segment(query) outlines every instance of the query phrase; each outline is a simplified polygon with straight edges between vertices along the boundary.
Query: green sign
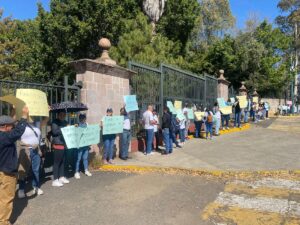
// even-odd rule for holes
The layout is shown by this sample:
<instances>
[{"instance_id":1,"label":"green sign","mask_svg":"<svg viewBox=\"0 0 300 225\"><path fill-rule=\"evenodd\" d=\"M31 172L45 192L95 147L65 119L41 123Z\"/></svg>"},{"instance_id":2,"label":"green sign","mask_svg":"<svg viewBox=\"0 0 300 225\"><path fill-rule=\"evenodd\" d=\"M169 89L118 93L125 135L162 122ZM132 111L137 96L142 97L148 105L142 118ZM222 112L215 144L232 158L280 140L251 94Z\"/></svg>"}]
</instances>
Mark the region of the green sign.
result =
<instances>
[{"instance_id":1,"label":"green sign","mask_svg":"<svg viewBox=\"0 0 300 225\"><path fill-rule=\"evenodd\" d=\"M103 135L110 134L114 134L123 133L123 128L124 116L105 116L103 119Z\"/></svg>"},{"instance_id":2,"label":"green sign","mask_svg":"<svg viewBox=\"0 0 300 225\"><path fill-rule=\"evenodd\" d=\"M188 116L187 114L188 118L189 119L193 120L194 118L194 113L193 109L188 109Z\"/></svg>"},{"instance_id":3,"label":"green sign","mask_svg":"<svg viewBox=\"0 0 300 225\"><path fill-rule=\"evenodd\" d=\"M177 112L177 116L176 117L181 121L185 119L186 119L185 115L183 114L181 109L178 109Z\"/></svg>"},{"instance_id":4,"label":"green sign","mask_svg":"<svg viewBox=\"0 0 300 225\"><path fill-rule=\"evenodd\" d=\"M64 139L68 148L70 149L74 148L78 148L92 145L93 144L98 144L100 141L100 126L98 125L89 125L85 128L72 126L65 127L61 129L63 134Z\"/></svg>"},{"instance_id":5,"label":"green sign","mask_svg":"<svg viewBox=\"0 0 300 225\"><path fill-rule=\"evenodd\" d=\"M172 114L176 114L176 109L174 107L172 102L171 101L167 101L167 106Z\"/></svg>"},{"instance_id":6,"label":"green sign","mask_svg":"<svg viewBox=\"0 0 300 225\"><path fill-rule=\"evenodd\" d=\"M124 96L125 108L127 112L135 111L138 110L138 106L136 98L136 95L126 95L128 96Z\"/></svg>"}]
</instances>

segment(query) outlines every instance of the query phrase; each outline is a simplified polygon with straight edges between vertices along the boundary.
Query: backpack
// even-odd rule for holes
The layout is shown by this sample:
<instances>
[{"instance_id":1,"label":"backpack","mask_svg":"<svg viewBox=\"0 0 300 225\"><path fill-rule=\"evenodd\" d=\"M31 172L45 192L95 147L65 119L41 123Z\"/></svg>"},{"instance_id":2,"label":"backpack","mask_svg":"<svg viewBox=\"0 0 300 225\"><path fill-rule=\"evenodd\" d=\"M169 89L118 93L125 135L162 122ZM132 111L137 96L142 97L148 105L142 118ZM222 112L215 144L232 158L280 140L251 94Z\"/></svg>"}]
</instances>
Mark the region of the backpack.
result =
<instances>
[{"instance_id":1,"label":"backpack","mask_svg":"<svg viewBox=\"0 0 300 225\"><path fill-rule=\"evenodd\" d=\"M212 123L213 121L213 115L209 112L207 117L207 121L208 123Z\"/></svg>"}]
</instances>

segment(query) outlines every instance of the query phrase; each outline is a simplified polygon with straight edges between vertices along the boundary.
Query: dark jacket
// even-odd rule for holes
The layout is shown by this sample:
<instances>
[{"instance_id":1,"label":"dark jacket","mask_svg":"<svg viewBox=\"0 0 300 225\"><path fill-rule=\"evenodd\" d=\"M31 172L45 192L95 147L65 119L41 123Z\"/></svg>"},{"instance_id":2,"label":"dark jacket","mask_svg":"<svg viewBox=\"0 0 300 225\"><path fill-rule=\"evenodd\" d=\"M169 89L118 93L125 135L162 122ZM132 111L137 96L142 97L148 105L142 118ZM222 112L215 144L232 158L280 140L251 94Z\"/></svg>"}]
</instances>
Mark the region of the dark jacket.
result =
<instances>
[{"instance_id":1,"label":"dark jacket","mask_svg":"<svg viewBox=\"0 0 300 225\"><path fill-rule=\"evenodd\" d=\"M235 107L235 113L240 113L241 112L240 103L238 102Z\"/></svg>"},{"instance_id":2,"label":"dark jacket","mask_svg":"<svg viewBox=\"0 0 300 225\"><path fill-rule=\"evenodd\" d=\"M15 142L22 136L26 128L27 123L25 119L21 119L13 130L9 132L0 132L0 171L6 173L13 173L17 172L18 159Z\"/></svg>"},{"instance_id":3,"label":"dark jacket","mask_svg":"<svg viewBox=\"0 0 300 225\"><path fill-rule=\"evenodd\" d=\"M163 115L162 120L162 129L167 128L171 128L171 116L170 114L165 112Z\"/></svg>"},{"instance_id":4,"label":"dark jacket","mask_svg":"<svg viewBox=\"0 0 300 225\"><path fill-rule=\"evenodd\" d=\"M67 121L62 121L58 119L55 119L52 123L51 129L52 135L52 144L65 145L65 143L61 129L62 128L67 126L68 125Z\"/></svg>"}]
</instances>

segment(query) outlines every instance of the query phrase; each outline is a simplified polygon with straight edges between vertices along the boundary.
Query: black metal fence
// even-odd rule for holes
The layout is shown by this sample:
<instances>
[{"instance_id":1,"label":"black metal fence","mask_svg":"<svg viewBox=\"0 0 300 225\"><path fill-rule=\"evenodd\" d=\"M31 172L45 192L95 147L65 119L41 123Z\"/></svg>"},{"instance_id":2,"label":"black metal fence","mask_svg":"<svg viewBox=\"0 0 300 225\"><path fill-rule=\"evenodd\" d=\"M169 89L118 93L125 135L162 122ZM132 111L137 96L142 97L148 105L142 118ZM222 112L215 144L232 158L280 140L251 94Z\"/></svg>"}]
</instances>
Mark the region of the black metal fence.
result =
<instances>
[{"instance_id":1,"label":"black metal fence","mask_svg":"<svg viewBox=\"0 0 300 225\"><path fill-rule=\"evenodd\" d=\"M148 104L153 104L160 115L162 115L163 107L169 99L172 101L177 100L182 101L183 104L188 103L192 105L207 107L212 107L216 100L217 96L217 85L218 83L216 78L207 74L198 75L168 65L162 64L158 69L134 62L129 62L129 69L137 72L137 74L131 78L131 93L136 95L139 105L139 110L136 114L134 119L136 123L134 135L141 127L139 119L143 116L141 115L146 109Z\"/></svg>"}]
</instances>

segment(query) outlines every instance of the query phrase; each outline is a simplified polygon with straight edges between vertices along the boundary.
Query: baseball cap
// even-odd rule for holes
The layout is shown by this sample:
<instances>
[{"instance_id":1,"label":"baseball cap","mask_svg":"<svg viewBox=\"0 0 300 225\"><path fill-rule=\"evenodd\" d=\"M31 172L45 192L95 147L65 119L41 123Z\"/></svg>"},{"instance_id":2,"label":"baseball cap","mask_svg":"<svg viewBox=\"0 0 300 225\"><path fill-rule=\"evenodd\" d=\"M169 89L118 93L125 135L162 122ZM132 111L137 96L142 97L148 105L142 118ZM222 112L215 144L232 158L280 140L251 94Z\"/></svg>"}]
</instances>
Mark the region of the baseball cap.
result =
<instances>
[{"instance_id":1,"label":"baseball cap","mask_svg":"<svg viewBox=\"0 0 300 225\"><path fill-rule=\"evenodd\" d=\"M109 112L113 112L113 109L111 108L107 108L106 112L108 113Z\"/></svg>"}]
</instances>

